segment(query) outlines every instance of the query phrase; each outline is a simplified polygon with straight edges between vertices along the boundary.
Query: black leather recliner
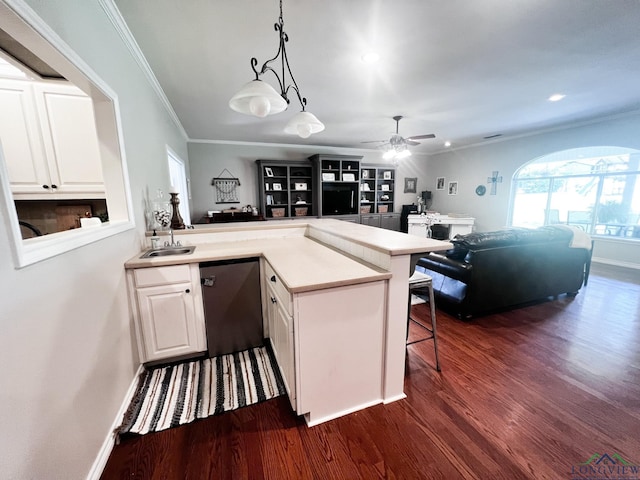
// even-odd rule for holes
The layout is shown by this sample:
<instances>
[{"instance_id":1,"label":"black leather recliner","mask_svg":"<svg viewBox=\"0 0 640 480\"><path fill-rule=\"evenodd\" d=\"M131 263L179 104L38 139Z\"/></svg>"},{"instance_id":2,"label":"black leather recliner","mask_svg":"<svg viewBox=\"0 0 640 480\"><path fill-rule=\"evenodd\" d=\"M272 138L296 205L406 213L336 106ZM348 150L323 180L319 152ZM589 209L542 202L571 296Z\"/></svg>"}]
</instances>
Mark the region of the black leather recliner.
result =
<instances>
[{"instance_id":1,"label":"black leather recliner","mask_svg":"<svg viewBox=\"0 0 640 480\"><path fill-rule=\"evenodd\" d=\"M432 252L418 261L416 269L432 276L434 292L440 306L451 311L460 318L467 319L482 314L545 299L562 294L575 295L586 281L591 257L591 249L570 247L574 235L570 230L552 226L546 226L535 229L514 228L506 230L457 236L452 241L454 248L444 253Z\"/></svg>"}]
</instances>

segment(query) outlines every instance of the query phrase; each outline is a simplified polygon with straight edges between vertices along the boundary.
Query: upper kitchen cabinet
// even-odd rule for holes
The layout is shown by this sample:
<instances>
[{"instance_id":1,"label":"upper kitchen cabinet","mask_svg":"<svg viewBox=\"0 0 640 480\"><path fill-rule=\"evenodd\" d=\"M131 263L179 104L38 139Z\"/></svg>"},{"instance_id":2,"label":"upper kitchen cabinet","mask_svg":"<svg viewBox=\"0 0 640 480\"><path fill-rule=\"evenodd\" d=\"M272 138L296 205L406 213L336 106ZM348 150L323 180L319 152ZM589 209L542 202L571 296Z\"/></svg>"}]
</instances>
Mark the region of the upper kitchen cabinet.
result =
<instances>
[{"instance_id":1,"label":"upper kitchen cabinet","mask_svg":"<svg viewBox=\"0 0 640 480\"><path fill-rule=\"evenodd\" d=\"M14 199L52 199L105 198L105 191L92 100L75 86L58 82L35 82L0 79L0 109L4 112L0 117L0 137Z\"/></svg>"}]
</instances>

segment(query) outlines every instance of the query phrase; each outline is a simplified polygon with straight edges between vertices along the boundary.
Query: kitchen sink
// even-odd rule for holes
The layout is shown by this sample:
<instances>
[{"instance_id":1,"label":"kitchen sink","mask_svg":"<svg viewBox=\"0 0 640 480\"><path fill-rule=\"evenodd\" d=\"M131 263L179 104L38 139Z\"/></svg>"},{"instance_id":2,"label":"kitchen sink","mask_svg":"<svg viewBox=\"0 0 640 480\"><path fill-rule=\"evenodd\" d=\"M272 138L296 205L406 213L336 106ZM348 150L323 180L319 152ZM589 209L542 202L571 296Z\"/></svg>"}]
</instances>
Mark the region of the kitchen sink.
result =
<instances>
[{"instance_id":1,"label":"kitchen sink","mask_svg":"<svg viewBox=\"0 0 640 480\"><path fill-rule=\"evenodd\" d=\"M140 258L145 258L160 257L177 255L190 254L195 250L196 246L181 246L177 247L165 247L156 249L152 249L144 253Z\"/></svg>"}]
</instances>

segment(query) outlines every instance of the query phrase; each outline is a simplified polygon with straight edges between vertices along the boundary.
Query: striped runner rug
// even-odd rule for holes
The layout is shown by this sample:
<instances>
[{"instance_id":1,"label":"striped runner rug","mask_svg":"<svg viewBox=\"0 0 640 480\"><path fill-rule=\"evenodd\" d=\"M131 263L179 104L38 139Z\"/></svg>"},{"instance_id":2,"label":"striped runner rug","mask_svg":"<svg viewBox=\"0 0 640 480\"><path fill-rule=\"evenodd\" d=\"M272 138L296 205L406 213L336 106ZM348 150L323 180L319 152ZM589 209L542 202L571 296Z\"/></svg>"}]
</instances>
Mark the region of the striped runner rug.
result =
<instances>
[{"instance_id":1,"label":"striped runner rug","mask_svg":"<svg viewBox=\"0 0 640 480\"><path fill-rule=\"evenodd\" d=\"M160 431L214 415L264 401L286 393L274 355L269 347L264 346L212 358L201 359L148 370L141 376L136 394L124 418L123 425L117 430L120 435L129 433L142 434Z\"/></svg>"}]
</instances>

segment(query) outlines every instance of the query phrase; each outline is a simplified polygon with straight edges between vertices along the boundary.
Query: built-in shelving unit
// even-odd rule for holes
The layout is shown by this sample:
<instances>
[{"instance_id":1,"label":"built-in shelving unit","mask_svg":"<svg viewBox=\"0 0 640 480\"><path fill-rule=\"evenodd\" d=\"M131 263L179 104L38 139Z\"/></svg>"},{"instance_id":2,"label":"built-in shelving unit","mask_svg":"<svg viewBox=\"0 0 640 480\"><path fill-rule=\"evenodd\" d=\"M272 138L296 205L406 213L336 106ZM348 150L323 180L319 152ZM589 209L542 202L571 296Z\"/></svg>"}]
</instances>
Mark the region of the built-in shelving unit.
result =
<instances>
[{"instance_id":1,"label":"built-in shelving unit","mask_svg":"<svg viewBox=\"0 0 640 480\"><path fill-rule=\"evenodd\" d=\"M360 213L363 215L377 213L393 213L394 207L395 183L395 169L385 166L381 166L363 165L360 172L361 180L360 188L361 192L360 201Z\"/></svg>"},{"instance_id":2,"label":"built-in shelving unit","mask_svg":"<svg viewBox=\"0 0 640 480\"><path fill-rule=\"evenodd\" d=\"M318 212L319 216L338 216L347 219L353 216L356 220L359 213L360 161L362 156L331 155L320 154L309 157L316 169L319 188L317 190L316 200L319 206Z\"/></svg>"},{"instance_id":3,"label":"built-in shelving unit","mask_svg":"<svg viewBox=\"0 0 640 480\"><path fill-rule=\"evenodd\" d=\"M257 160L258 170L259 201L262 214L267 219L281 219L316 215L315 197L314 193L316 181L314 173L314 167L307 162L296 162L273 160Z\"/></svg>"},{"instance_id":4,"label":"built-in shelving unit","mask_svg":"<svg viewBox=\"0 0 640 480\"><path fill-rule=\"evenodd\" d=\"M360 172L360 223L382 228L400 231L400 215L394 212L395 188L395 169L387 166L373 165L362 165Z\"/></svg>"}]
</instances>

